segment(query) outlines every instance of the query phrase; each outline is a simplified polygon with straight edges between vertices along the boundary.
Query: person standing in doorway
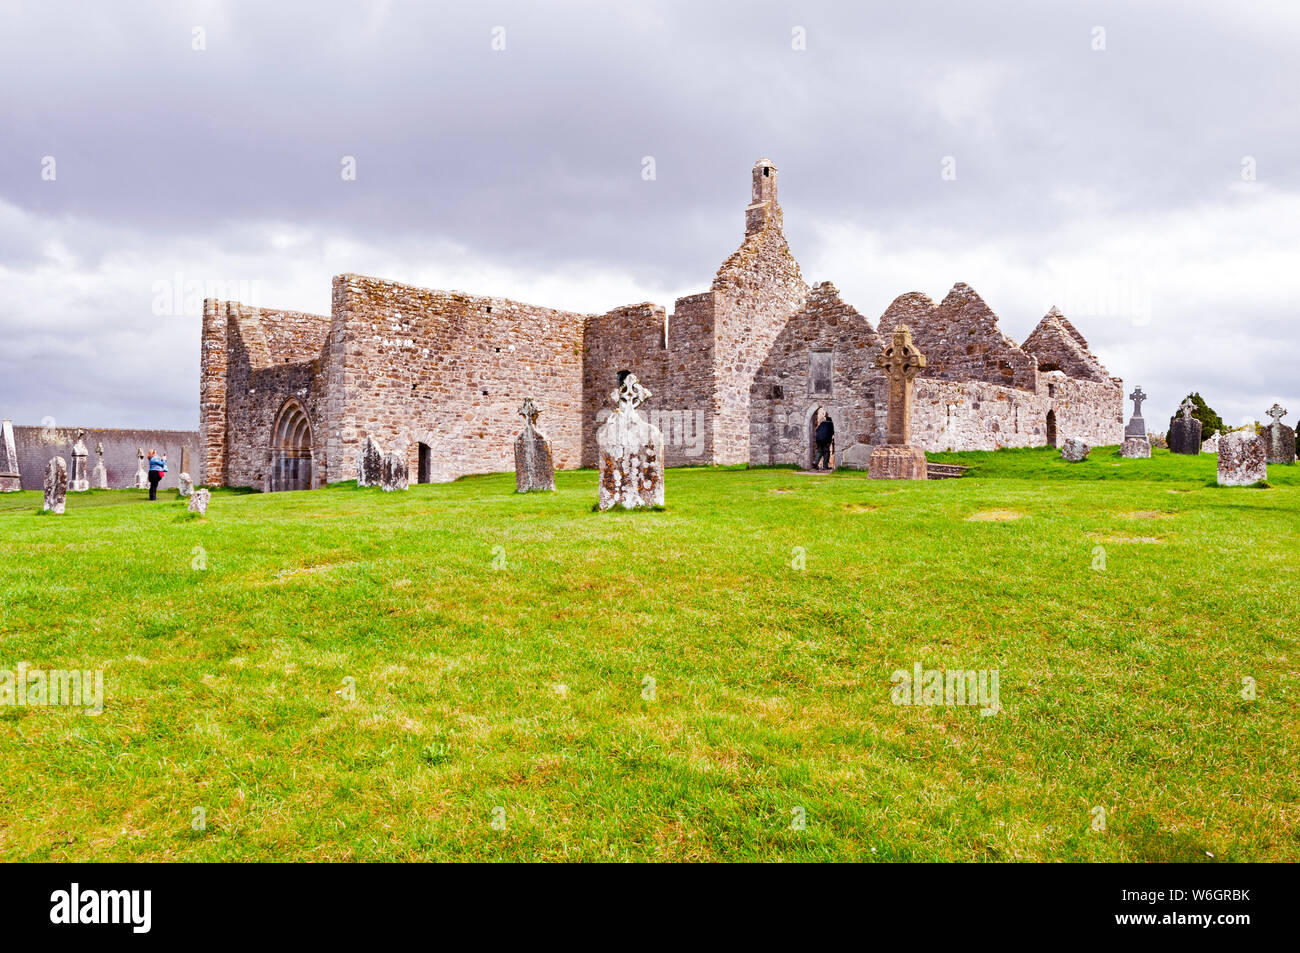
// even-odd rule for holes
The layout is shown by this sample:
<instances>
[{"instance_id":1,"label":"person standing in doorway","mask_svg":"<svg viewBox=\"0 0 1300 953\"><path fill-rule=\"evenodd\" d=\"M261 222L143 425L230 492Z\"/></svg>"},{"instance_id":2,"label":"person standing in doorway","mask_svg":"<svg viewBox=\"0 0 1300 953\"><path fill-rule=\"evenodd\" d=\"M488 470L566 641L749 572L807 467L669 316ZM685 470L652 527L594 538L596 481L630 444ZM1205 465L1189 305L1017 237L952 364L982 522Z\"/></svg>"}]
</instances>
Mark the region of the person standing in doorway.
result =
<instances>
[{"instance_id":1,"label":"person standing in doorway","mask_svg":"<svg viewBox=\"0 0 1300 953\"><path fill-rule=\"evenodd\" d=\"M152 501L157 499L157 489L164 475L167 471L166 456L159 457L155 449L151 448L148 455L148 463L149 499Z\"/></svg>"},{"instance_id":2,"label":"person standing in doorway","mask_svg":"<svg viewBox=\"0 0 1300 953\"><path fill-rule=\"evenodd\" d=\"M816 453L813 469L831 469L831 457L834 433L834 425L828 413L824 413L821 421L817 426L815 431ZM826 465L822 466L824 460Z\"/></svg>"}]
</instances>

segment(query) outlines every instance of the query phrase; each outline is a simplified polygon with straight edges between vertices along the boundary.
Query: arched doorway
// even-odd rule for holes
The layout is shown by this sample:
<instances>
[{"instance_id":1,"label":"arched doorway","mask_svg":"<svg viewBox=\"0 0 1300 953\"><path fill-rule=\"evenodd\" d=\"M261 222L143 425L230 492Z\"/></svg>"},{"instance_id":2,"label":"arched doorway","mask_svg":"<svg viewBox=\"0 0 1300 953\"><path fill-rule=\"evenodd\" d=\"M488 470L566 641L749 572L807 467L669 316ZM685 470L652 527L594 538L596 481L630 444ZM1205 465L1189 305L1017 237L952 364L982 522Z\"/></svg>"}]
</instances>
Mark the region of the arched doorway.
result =
<instances>
[{"instance_id":1,"label":"arched doorway","mask_svg":"<svg viewBox=\"0 0 1300 953\"><path fill-rule=\"evenodd\" d=\"M297 400L290 399L281 409L272 432L270 463L269 491L278 491L310 489L312 485L312 437L311 426L304 408Z\"/></svg>"},{"instance_id":2,"label":"arched doorway","mask_svg":"<svg viewBox=\"0 0 1300 953\"><path fill-rule=\"evenodd\" d=\"M1056 416L1054 410L1049 410L1046 416L1046 446L1057 447L1057 425Z\"/></svg>"},{"instance_id":3,"label":"arched doorway","mask_svg":"<svg viewBox=\"0 0 1300 953\"><path fill-rule=\"evenodd\" d=\"M812 469L816 458L816 443L815 432L822 413L830 418L834 426L833 446L837 449L832 453L833 469L838 467L838 448L847 440L851 445L852 439L846 436L848 432L844 423L843 416L838 408L818 403L809 408L805 415L806 455L802 465L804 469Z\"/></svg>"}]
</instances>

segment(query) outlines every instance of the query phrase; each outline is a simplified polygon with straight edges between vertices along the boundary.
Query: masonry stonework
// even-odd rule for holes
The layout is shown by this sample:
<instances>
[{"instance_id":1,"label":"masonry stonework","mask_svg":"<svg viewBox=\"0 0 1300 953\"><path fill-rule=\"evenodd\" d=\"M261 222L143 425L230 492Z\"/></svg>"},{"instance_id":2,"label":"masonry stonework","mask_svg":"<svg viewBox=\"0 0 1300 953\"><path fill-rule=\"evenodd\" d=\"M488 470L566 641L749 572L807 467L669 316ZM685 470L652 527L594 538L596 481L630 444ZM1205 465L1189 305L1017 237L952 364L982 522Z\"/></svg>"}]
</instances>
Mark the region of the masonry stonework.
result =
<instances>
[{"instance_id":1,"label":"masonry stonework","mask_svg":"<svg viewBox=\"0 0 1300 953\"><path fill-rule=\"evenodd\" d=\"M915 381L912 444L927 450L1038 446L1076 436L1092 445L1119 444L1123 428L1122 382L1109 376L1068 319L1053 308L1021 346L999 329L997 316L971 287L958 282L939 305L916 291L896 298L874 326L827 281L809 288L785 240L775 164L762 158L754 166L741 246L722 263L708 291L677 299L671 312L649 301L586 315L452 291L435 291L354 274L335 276L330 316L252 308L237 302L208 300L204 309L198 455L203 483L271 489L310 488L355 477L358 451L368 436L406 457L409 472L423 483L512 469L518 406L529 395L544 407L557 468L597 465L597 431L607 415L620 370L632 371L652 394L640 410L663 434L666 465L811 464L811 421L819 407L835 422L837 451L845 461L864 460L883 439L888 388L873 359L896 325L905 323L928 363Z\"/></svg>"}]
</instances>

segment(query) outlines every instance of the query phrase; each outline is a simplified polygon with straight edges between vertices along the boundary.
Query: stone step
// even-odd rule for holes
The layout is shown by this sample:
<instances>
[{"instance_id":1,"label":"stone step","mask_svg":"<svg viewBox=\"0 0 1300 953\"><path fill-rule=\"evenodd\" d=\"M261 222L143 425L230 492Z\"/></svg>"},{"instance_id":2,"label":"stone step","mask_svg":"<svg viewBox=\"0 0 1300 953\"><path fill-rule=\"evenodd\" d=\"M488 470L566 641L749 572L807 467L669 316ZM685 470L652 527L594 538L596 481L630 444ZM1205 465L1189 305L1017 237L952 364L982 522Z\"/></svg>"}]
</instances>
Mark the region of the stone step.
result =
<instances>
[{"instance_id":1,"label":"stone step","mask_svg":"<svg viewBox=\"0 0 1300 953\"><path fill-rule=\"evenodd\" d=\"M931 480L942 479L950 479L962 477L969 468L968 466L945 464L931 463L927 463L927 479Z\"/></svg>"}]
</instances>

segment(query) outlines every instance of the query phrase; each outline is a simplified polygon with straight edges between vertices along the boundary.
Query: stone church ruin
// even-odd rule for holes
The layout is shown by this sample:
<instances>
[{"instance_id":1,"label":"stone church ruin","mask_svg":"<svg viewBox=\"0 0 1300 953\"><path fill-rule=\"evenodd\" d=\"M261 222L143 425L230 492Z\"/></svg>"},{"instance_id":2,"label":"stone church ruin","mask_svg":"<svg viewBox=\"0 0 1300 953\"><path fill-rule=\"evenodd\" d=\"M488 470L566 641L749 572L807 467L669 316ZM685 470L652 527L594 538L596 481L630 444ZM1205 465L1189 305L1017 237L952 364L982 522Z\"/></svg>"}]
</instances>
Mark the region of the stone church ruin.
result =
<instances>
[{"instance_id":1,"label":"stone church ruin","mask_svg":"<svg viewBox=\"0 0 1300 953\"><path fill-rule=\"evenodd\" d=\"M201 483L273 490L311 488L356 477L361 447L370 436L381 446L405 448L407 468L421 482L446 482L467 474L512 470L518 406L529 395L545 406L556 468L598 465L597 431L611 411L607 399L621 369L631 369L652 395L640 411L662 431L666 466L722 464L812 464L811 422L820 407L834 420L838 457L847 465L865 466L872 447L886 443L888 381L873 359L904 323L928 362L915 379L911 443L925 450L1042 446L1077 437L1092 445L1120 444L1123 434L1123 392L1067 318L1053 307L1020 346L999 329L997 317L973 289L959 282L939 304L917 291L897 297L874 326L827 282L808 286L784 238L775 164L764 158L755 164L742 244L721 266L708 290L676 300L672 312L651 302L621 306L601 314L574 313L494 297L425 289L355 274L335 276L329 316L209 299L203 304L199 452Z\"/></svg>"}]
</instances>

